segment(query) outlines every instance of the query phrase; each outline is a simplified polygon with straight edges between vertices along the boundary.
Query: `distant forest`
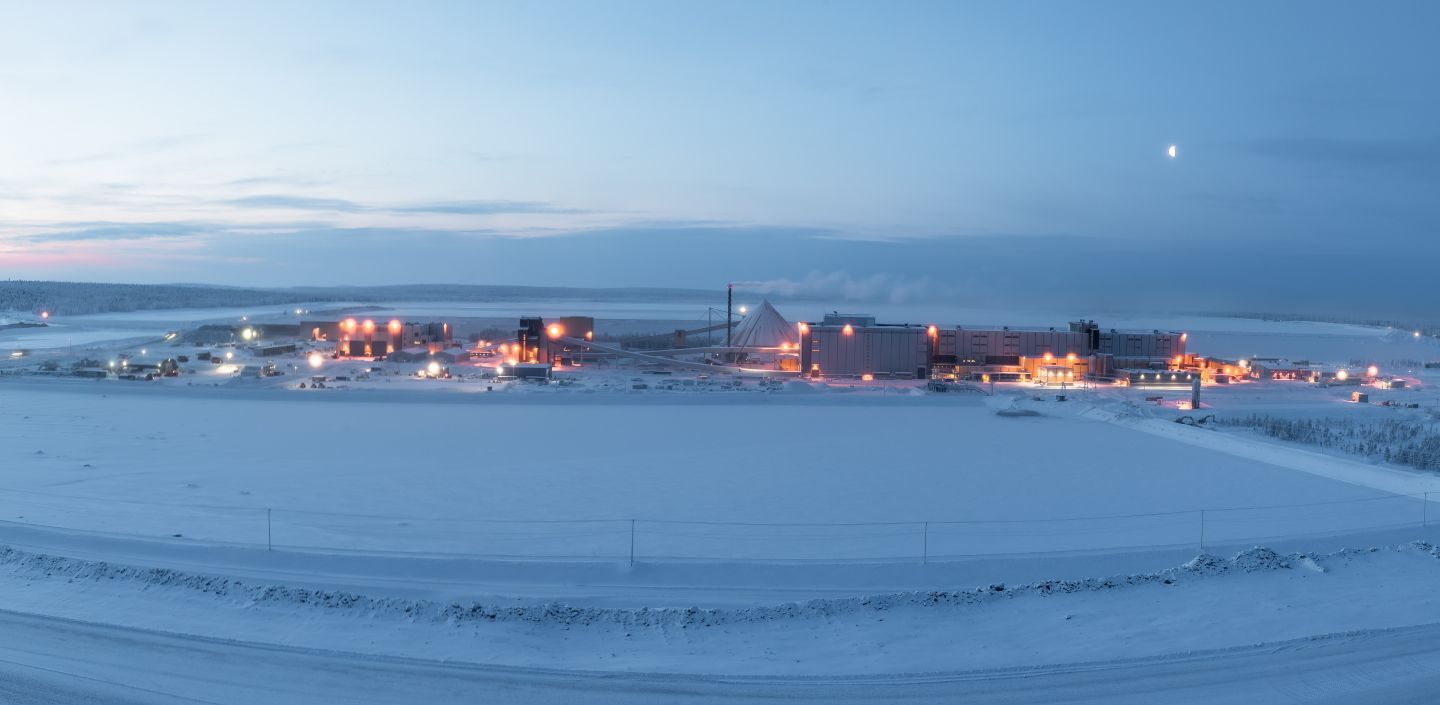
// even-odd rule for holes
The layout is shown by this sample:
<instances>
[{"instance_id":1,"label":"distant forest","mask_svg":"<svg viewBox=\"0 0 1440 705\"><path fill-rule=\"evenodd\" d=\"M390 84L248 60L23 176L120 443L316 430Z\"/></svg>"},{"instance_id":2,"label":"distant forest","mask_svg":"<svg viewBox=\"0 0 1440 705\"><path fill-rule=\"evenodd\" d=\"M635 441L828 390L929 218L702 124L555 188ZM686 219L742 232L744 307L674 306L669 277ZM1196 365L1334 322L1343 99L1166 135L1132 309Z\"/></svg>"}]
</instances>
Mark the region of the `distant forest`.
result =
<instances>
[{"instance_id":1,"label":"distant forest","mask_svg":"<svg viewBox=\"0 0 1440 705\"><path fill-rule=\"evenodd\" d=\"M123 284L8 280L0 282L0 311L31 312L46 310L61 316L160 309L209 308L291 304L305 302L358 302L362 303L428 301L482 302L581 300L615 302L680 302L713 303L723 298L723 292L689 289L637 288L581 288L487 285L405 285L366 287L297 287L278 289L243 288L182 284L169 285Z\"/></svg>"}]
</instances>

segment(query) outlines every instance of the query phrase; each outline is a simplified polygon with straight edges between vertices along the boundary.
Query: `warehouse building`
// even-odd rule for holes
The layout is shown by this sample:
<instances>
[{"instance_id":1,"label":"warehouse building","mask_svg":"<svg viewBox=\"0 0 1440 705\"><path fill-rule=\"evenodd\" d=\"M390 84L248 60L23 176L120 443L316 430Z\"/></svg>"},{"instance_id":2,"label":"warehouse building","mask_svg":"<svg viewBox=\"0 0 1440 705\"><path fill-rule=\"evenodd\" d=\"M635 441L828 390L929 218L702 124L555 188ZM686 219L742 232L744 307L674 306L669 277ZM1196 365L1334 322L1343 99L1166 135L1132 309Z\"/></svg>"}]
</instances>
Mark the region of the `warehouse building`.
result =
<instances>
[{"instance_id":1,"label":"warehouse building","mask_svg":"<svg viewBox=\"0 0 1440 705\"><path fill-rule=\"evenodd\" d=\"M541 317L520 317L513 349L509 353L512 359L520 363L555 364L566 365L575 364L589 349L577 341L593 341L595 333L595 318L587 316L567 316L552 320L548 323Z\"/></svg>"},{"instance_id":2,"label":"warehouse building","mask_svg":"<svg viewBox=\"0 0 1440 705\"><path fill-rule=\"evenodd\" d=\"M558 326L553 337L549 336L550 330L547 326L547 336L549 349L549 358L553 363L563 365L574 365L589 349L566 341L561 338L569 338L588 341L594 340L595 318L587 316L564 316L551 326Z\"/></svg>"},{"instance_id":3,"label":"warehouse building","mask_svg":"<svg viewBox=\"0 0 1440 705\"><path fill-rule=\"evenodd\" d=\"M1118 369L1169 367L1175 358L1184 356L1187 334L1179 332L1102 330L1092 321L1073 321L1067 328L951 327L877 324L873 316L835 313L825 316L821 323L800 323L800 367L803 373L819 376L940 376L961 379L1029 379L1053 381L1113 376Z\"/></svg>"},{"instance_id":4,"label":"warehouse building","mask_svg":"<svg viewBox=\"0 0 1440 705\"><path fill-rule=\"evenodd\" d=\"M1191 371L1139 369L1137 370L1120 370L1120 379L1130 386L1144 388L1180 388L1189 389L1196 379L1200 378L1200 373Z\"/></svg>"},{"instance_id":5,"label":"warehouse building","mask_svg":"<svg viewBox=\"0 0 1440 705\"><path fill-rule=\"evenodd\" d=\"M933 352L932 327L876 324L873 317L832 314L819 324L799 324L801 372L816 376L848 376L929 377Z\"/></svg>"},{"instance_id":6,"label":"warehouse building","mask_svg":"<svg viewBox=\"0 0 1440 705\"><path fill-rule=\"evenodd\" d=\"M311 339L317 341L334 342L336 354L342 357L382 357L406 348L423 348L430 352L437 352L453 346L453 332L448 322L409 322L393 319L378 323L372 319L345 318L337 321L308 321L302 324L302 330L308 331Z\"/></svg>"}]
</instances>

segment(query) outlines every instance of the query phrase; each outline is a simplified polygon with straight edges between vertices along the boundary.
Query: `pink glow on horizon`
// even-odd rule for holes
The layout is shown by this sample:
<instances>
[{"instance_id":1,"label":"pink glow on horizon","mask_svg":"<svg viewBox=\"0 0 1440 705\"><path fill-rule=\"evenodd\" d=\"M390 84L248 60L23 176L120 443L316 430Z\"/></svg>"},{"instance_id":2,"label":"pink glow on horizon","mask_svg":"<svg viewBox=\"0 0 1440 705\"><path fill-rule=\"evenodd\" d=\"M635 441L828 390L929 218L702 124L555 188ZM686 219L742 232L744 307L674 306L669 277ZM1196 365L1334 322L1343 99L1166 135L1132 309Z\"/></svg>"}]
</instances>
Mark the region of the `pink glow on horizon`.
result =
<instances>
[{"instance_id":1,"label":"pink glow on horizon","mask_svg":"<svg viewBox=\"0 0 1440 705\"><path fill-rule=\"evenodd\" d=\"M28 252L22 251L0 251L0 266L11 267L45 267L88 266L109 267L132 266L133 262L128 258L118 257L91 251Z\"/></svg>"}]
</instances>

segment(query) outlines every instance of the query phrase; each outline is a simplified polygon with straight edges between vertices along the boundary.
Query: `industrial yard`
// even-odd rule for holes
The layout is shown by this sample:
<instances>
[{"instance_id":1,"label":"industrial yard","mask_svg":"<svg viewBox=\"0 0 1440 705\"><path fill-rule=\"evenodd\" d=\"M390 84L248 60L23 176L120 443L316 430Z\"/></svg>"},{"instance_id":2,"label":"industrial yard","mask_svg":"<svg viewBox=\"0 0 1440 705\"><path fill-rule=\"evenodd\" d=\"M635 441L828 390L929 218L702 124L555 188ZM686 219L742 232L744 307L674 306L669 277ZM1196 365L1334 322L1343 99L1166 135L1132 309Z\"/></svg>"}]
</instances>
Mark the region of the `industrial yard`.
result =
<instances>
[{"instance_id":1,"label":"industrial yard","mask_svg":"<svg viewBox=\"0 0 1440 705\"><path fill-rule=\"evenodd\" d=\"M885 321L872 314L826 312L790 320L765 298L737 305L730 289L723 308L706 307L704 325L677 317L700 312L694 307L674 307L672 320L663 319L664 307L640 307L642 318L609 319L588 314L502 316L445 304L308 308L249 311L162 312L52 320L47 309L14 319L0 331L0 345L10 349L0 368L5 374L212 385L233 382L298 388L369 387L364 383L409 378L459 381L467 389L483 381L488 392L515 380L543 386L617 388L630 373L630 390L743 389L749 380L768 390L789 381L854 389L870 382L890 382L875 387L905 390L920 382L926 391L994 391L994 383L1063 390L1101 388L1193 389L1261 381L1292 381L1328 387L1404 388L1424 366L1434 335L1329 323L1308 355L1292 342L1315 324L1273 323L1274 334L1253 341L1233 330L1187 330L1182 327L1111 327L1085 317L1053 326L956 324L952 322ZM1359 338L1349 349L1336 349L1332 341ZM1199 325L1230 327L1223 319L1201 319ZM1032 322L1037 314L1027 311L1019 319Z\"/></svg>"}]
</instances>

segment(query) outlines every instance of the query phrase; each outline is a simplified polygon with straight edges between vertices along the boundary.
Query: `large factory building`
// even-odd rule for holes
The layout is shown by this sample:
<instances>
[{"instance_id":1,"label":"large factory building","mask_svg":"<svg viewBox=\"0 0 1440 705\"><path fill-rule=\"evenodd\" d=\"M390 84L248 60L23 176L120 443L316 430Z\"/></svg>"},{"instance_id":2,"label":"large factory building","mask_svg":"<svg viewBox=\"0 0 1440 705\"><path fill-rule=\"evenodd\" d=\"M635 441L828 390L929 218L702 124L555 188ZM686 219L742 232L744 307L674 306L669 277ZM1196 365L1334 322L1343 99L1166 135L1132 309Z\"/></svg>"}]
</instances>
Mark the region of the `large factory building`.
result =
<instances>
[{"instance_id":1,"label":"large factory building","mask_svg":"<svg viewBox=\"0 0 1440 705\"><path fill-rule=\"evenodd\" d=\"M939 373L959 377L997 375L1002 379L1038 378L1065 379L1112 375L1118 370L1163 365L1185 353L1186 334L1177 332L1101 330L1093 321L1074 321L1066 329L983 328L877 324L873 316L832 314L819 323L801 324L801 371L807 374L829 376L883 376L924 377Z\"/></svg>"},{"instance_id":2,"label":"large factory building","mask_svg":"<svg viewBox=\"0 0 1440 705\"><path fill-rule=\"evenodd\" d=\"M800 368L803 373L814 375L843 376L874 375L928 377L932 355L932 339L929 334L930 328L922 326L877 324L872 316L833 314L826 316L821 323L799 325L800 337Z\"/></svg>"},{"instance_id":3,"label":"large factory building","mask_svg":"<svg viewBox=\"0 0 1440 705\"><path fill-rule=\"evenodd\" d=\"M312 340L334 342L336 354L343 357L379 357L389 355L408 348L422 348L431 353L442 351L453 344L453 332L449 324L444 322L407 322L396 319L380 322L370 319L347 318L339 321L310 321L302 323L302 330L308 331Z\"/></svg>"},{"instance_id":4,"label":"large factory building","mask_svg":"<svg viewBox=\"0 0 1440 705\"><path fill-rule=\"evenodd\" d=\"M587 316L566 316L547 324L542 317L523 317L519 319L513 358L520 363L533 363L558 364L573 363L575 358L586 350L583 346L565 342L566 340L589 341L594 339L595 318Z\"/></svg>"}]
</instances>

